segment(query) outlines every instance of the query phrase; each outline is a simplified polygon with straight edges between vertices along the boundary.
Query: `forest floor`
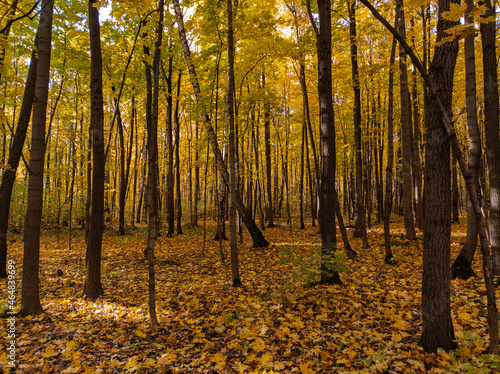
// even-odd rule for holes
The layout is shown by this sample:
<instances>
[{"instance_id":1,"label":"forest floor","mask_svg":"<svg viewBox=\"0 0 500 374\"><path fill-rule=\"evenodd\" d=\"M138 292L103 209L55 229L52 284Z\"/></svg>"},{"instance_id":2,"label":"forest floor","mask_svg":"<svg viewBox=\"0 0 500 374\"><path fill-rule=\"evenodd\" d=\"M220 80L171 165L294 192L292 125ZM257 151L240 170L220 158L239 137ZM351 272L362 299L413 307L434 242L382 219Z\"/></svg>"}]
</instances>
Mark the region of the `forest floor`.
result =
<instances>
[{"instance_id":1,"label":"forest floor","mask_svg":"<svg viewBox=\"0 0 500 374\"><path fill-rule=\"evenodd\" d=\"M75 231L71 250L67 250L66 233L44 232L41 245L41 299L45 314L16 320L16 368L8 370L7 339L3 331L0 343L0 371L21 373L337 373L346 372L379 373L386 372L479 373L500 372L500 357L487 354L488 342L484 287L479 255L473 266L479 278L452 281L452 312L458 349L448 353L427 354L418 345L421 329L421 293L422 239L411 243L400 236L403 231L401 223L392 224L395 265L385 265L383 229L381 224L374 225L368 235L371 249L363 250L359 239L350 239L358 258L341 260L348 270L341 273L342 286L312 286L308 284L316 275L319 240L313 227L303 233L279 227L264 230L264 235L273 245L266 249L252 249L250 239L246 232L239 253L242 288L231 287L230 260L220 261L218 243L212 240L215 230L214 224L209 221L205 252L203 249L203 230L199 227L184 227L184 234L172 238L158 237L156 249L156 269L157 311L161 327L152 329L148 323L147 264L143 257L146 235L145 229L130 229L125 237L107 231L103 241L102 278L105 294L95 302L82 299L85 270L85 249L82 231ZM8 258L16 260L17 305L19 309L22 272L22 237L10 244ZM452 225L452 259L458 254L465 237L465 218L461 224ZM0 306L5 305L6 281L0 283ZM225 255L229 257L228 243L224 242Z\"/></svg>"}]
</instances>

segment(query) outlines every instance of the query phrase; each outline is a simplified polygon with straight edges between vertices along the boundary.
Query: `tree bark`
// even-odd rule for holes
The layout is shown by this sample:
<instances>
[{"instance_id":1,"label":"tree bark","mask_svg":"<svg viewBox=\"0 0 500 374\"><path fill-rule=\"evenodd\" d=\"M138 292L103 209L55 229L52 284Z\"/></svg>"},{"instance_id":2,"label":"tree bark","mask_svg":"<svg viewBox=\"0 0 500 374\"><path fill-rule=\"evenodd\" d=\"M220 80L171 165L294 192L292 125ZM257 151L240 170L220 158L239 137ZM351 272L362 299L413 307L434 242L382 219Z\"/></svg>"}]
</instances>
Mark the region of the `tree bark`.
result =
<instances>
[{"instance_id":1,"label":"tree bark","mask_svg":"<svg viewBox=\"0 0 500 374\"><path fill-rule=\"evenodd\" d=\"M105 171L104 128L103 96L102 81L102 62L99 17L99 10L94 5L98 0L89 0L88 6L89 18L89 28L91 55L91 80L90 84L91 94L91 126L93 155L92 162L92 188L91 211L89 235L87 244L86 259L86 271L85 283L83 293L87 298L94 300L104 293L101 283L101 262L102 240L104 225L104 193Z\"/></svg>"},{"instance_id":2,"label":"tree bark","mask_svg":"<svg viewBox=\"0 0 500 374\"><path fill-rule=\"evenodd\" d=\"M321 255L321 275L320 284L342 284L338 272L334 267L335 261L336 240L335 207L336 196L335 185L336 154L335 147L335 128L332 95L332 72L331 63L332 59L331 34L331 0L318 0L320 26L319 31L311 14L309 1L307 1L309 17L315 31L318 62L318 89L321 123L321 132L323 143L323 150L322 154L323 164L320 183L318 219L322 244Z\"/></svg>"},{"instance_id":3,"label":"tree bark","mask_svg":"<svg viewBox=\"0 0 500 374\"><path fill-rule=\"evenodd\" d=\"M231 257L232 283L234 287L238 287L242 285L239 271L238 252L236 218L236 206L235 202L236 192L235 143L234 104L234 94L235 90L234 77L234 51L233 16L233 7L232 0L227 0L228 49L228 82L227 103L229 135L229 212L230 249Z\"/></svg>"},{"instance_id":4,"label":"tree bark","mask_svg":"<svg viewBox=\"0 0 500 374\"><path fill-rule=\"evenodd\" d=\"M20 316L24 316L43 313L43 309L40 302L39 291L39 266L40 232L43 204L43 182L45 147L45 130L49 84L51 49L51 42L53 11L54 2L50 0L43 0L42 9L39 22L37 47L38 57L36 72L36 83L33 102L33 113L31 143L31 154L29 168L28 201L25 222L23 267Z\"/></svg>"},{"instance_id":5,"label":"tree bark","mask_svg":"<svg viewBox=\"0 0 500 374\"><path fill-rule=\"evenodd\" d=\"M394 127L393 123L394 95L394 77L393 68L395 60L397 41L393 37L390 59L388 90L388 103L387 126L387 136L388 140L387 153L386 176L384 208L384 227L385 249L385 263L393 263L393 255L391 245L390 224L393 196L393 191L392 187L393 179L394 151ZM397 26L397 17L395 22Z\"/></svg>"},{"instance_id":6,"label":"tree bark","mask_svg":"<svg viewBox=\"0 0 500 374\"><path fill-rule=\"evenodd\" d=\"M407 62L404 48L400 45L399 52L400 84L401 114L402 162L403 186L403 212L405 232L406 239L412 240L416 239L416 235L413 216L412 199L412 177L411 173L412 157L412 129L411 106L410 96L408 86ZM404 40L406 39L405 16L404 18L403 0L396 0L396 16L398 20L398 32Z\"/></svg>"},{"instance_id":7,"label":"tree bark","mask_svg":"<svg viewBox=\"0 0 500 374\"><path fill-rule=\"evenodd\" d=\"M484 108L486 157L488 165L490 192L490 210L489 229L491 250L493 261L493 275L497 276L500 275L500 147L499 104L498 82L496 48L496 23L494 20L488 23L481 23L480 26L483 55L484 87ZM484 4L488 9L484 17L495 17L495 9L490 0L484 0L479 3Z\"/></svg>"},{"instance_id":8,"label":"tree bark","mask_svg":"<svg viewBox=\"0 0 500 374\"><path fill-rule=\"evenodd\" d=\"M350 47L352 74L354 97L354 109L353 107L354 123L355 151L356 175L356 196L355 201L356 207L355 230L353 236L362 238L364 248L369 248L366 232L366 222L363 189L363 172L362 149L361 114L361 99L357 51L356 30L356 20L355 16L356 0L350 0L348 4L350 27Z\"/></svg>"}]
</instances>

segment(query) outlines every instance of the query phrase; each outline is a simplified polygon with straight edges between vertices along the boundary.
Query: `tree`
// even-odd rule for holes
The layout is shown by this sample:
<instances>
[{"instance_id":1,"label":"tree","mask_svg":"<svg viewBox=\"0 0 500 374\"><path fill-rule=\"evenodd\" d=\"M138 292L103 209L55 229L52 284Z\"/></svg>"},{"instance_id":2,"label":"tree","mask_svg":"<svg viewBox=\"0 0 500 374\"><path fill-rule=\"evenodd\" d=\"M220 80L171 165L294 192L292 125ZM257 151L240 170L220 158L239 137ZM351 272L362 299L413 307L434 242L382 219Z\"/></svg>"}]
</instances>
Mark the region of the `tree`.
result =
<instances>
[{"instance_id":1,"label":"tree","mask_svg":"<svg viewBox=\"0 0 500 374\"><path fill-rule=\"evenodd\" d=\"M468 167L475 185L475 188L479 195L481 189L479 172L482 149L481 148L481 139L477 116L476 91L476 73L475 64L474 35L468 35L464 39L465 75L465 87L467 118L467 126L469 134L469 152ZM459 255L454 262L451 268L453 278L459 277L465 279L475 275L472 268L472 261L476 251L478 235L474 210L471 200L467 198L467 233L465 242ZM474 6L473 1L467 0L466 20L468 24L473 24L474 20L470 13ZM478 200L481 201L480 195Z\"/></svg>"},{"instance_id":2,"label":"tree","mask_svg":"<svg viewBox=\"0 0 500 374\"><path fill-rule=\"evenodd\" d=\"M490 192L490 212L489 229L491 249L493 258L493 274L497 276L500 275L500 140L498 78L497 73L496 40L496 34L495 9L490 0L486 0L479 3L486 6L487 10L484 18L492 18L488 21L482 21L480 27L483 52L484 94L484 116L486 155L488 165Z\"/></svg>"},{"instance_id":3,"label":"tree","mask_svg":"<svg viewBox=\"0 0 500 374\"><path fill-rule=\"evenodd\" d=\"M92 139L92 188L91 211L89 235L87 241L86 264L86 274L83 295L90 299L94 300L104 293L101 283L101 263L102 241L104 222L105 163L106 161L104 143L104 122L103 99L102 66L98 0L89 0L88 10L89 33L91 53L91 80L90 84L91 100L91 109L90 128Z\"/></svg>"},{"instance_id":4,"label":"tree","mask_svg":"<svg viewBox=\"0 0 500 374\"><path fill-rule=\"evenodd\" d=\"M12 191L16 177L17 170L22 153L30 120L35 91L37 68L37 38L36 38L25 86L22 104L17 126L13 141L9 151L8 166L3 173L0 188L0 278L7 278L6 270L7 260L7 237Z\"/></svg>"},{"instance_id":5,"label":"tree","mask_svg":"<svg viewBox=\"0 0 500 374\"><path fill-rule=\"evenodd\" d=\"M20 316L43 313L43 309L40 303L39 292L39 266L40 232L43 204L43 182L45 147L45 129L50 70L52 22L54 0L43 0L38 31L38 41L37 45L38 57L36 72L36 83L33 102L33 113L31 143L31 152L29 172L28 201L25 223L23 269Z\"/></svg>"},{"instance_id":6,"label":"tree","mask_svg":"<svg viewBox=\"0 0 500 374\"><path fill-rule=\"evenodd\" d=\"M148 170L147 187L148 227L148 235L147 244L145 252L148 263L148 269L149 287L148 291L149 299L149 313L152 326L159 326L156 311L155 278L154 261L154 250L157 232L157 217L158 213L157 188L158 181L157 176L158 150L158 144L157 137L158 133L159 95L159 82L161 50L163 30L164 2L160 0L158 5L159 15L154 54L152 67L147 61L145 63L146 67L147 101L146 105L147 119L147 145L148 155L147 166ZM149 48L145 46L146 54L149 54Z\"/></svg>"},{"instance_id":7,"label":"tree","mask_svg":"<svg viewBox=\"0 0 500 374\"><path fill-rule=\"evenodd\" d=\"M227 105L229 128L229 205L229 219L230 241L231 265L233 286L238 287L242 285L239 272L236 218L236 179L235 156L235 146L234 101L235 86L234 77L234 45L233 22L233 7L232 0L227 0L228 47L228 82Z\"/></svg>"},{"instance_id":8,"label":"tree","mask_svg":"<svg viewBox=\"0 0 500 374\"><path fill-rule=\"evenodd\" d=\"M393 255L391 246L390 227L390 220L392 207L393 193L392 185L393 181L394 149L394 141L393 137L394 133L393 117L394 103L394 77L393 68L395 61L395 59L397 40L393 39L390 57L390 64L388 88L388 99L387 122L387 136L388 140L387 147L386 182L385 187L384 214L384 228L385 250L385 262L390 264L393 260Z\"/></svg>"},{"instance_id":9,"label":"tree","mask_svg":"<svg viewBox=\"0 0 500 374\"><path fill-rule=\"evenodd\" d=\"M331 37L331 0L318 0L319 18L320 28L317 27L311 12L310 1L307 0L308 11L310 20L316 35L316 41L318 64L318 91L321 121L321 132L323 143L323 150L322 154L323 164L320 182L318 218L322 245L321 254L321 284L342 284L338 272L333 266L336 247L336 237L335 208L334 203L336 195L335 186L336 155L335 146L335 129L332 92L332 75L331 60L332 56Z\"/></svg>"},{"instance_id":10,"label":"tree","mask_svg":"<svg viewBox=\"0 0 500 374\"><path fill-rule=\"evenodd\" d=\"M354 106L353 108L355 147L356 179L356 200L355 198L356 210L355 229L354 236L362 238L364 247L367 248L368 244L366 232L366 224L363 188L363 173L362 150L361 112L361 96L359 75L356 33L356 20L355 16L356 0L350 0L348 3L350 29L350 46L352 73L352 77L354 96Z\"/></svg>"},{"instance_id":11,"label":"tree","mask_svg":"<svg viewBox=\"0 0 500 374\"><path fill-rule=\"evenodd\" d=\"M408 78L406 56L404 49L401 45L399 51L400 83L401 116L402 160L403 190L403 212L405 231L405 237L410 240L416 239L412 205L412 186L411 163L413 141L412 139L411 104L408 86ZM406 40L405 16L404 18L403 0L396 0L396 14L398 27L398 31L402 38Z\"/></svg>"}]
</instances>

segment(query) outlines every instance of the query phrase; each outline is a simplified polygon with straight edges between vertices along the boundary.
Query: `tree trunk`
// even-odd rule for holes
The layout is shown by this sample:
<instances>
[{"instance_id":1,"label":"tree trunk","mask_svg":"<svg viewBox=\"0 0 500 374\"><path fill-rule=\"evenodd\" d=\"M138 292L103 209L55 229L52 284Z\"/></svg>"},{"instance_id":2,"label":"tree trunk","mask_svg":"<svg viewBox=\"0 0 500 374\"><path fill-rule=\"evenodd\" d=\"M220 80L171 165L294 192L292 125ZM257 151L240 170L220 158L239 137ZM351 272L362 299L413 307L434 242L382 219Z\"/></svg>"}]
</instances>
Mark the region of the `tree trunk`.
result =
<instances>
[{"instance_id":1,"label":"tree trunk","mask_svg":"<svg viewBox=\"0 0 500 374\"><path fill-rule=\"evenodd\" d=\"M361 98L358 63L356 32L356 20L355 16L356 0L350 0L348 3L350 26L350 49L352 70L352 74L354 97L354 106L353 110L354 116L355 158L356 162L356 196L355 201L356 207L355 230L353 236L362 238L364 248L369 248L366 232L366 226L365 211L363 195L363 177L362 144L361 121Z\"/></svg>"},{"instance_id":2,"label":"tree trunk","mask_svg":"<svg viewBox=\"0 0 500 374\"><path fill-rule=\"evenodd\" d=\"M334 204L336 200L335 181L336 156L335 145L335 127L332 97L331 52L331 5L330 0L318 0L319 16L321 28L317 29L311 12L309 0L307 0L309 17L316 34L316 43L318 59L318 91L321 121L321 132L323 143L323 166L320 183L318 219L322 244L321 255L321 284L342 284L338 272L331 268L335 261L336 238L335 209Z\"/></svg>"},{"instance_id":3,"label":"tree trunk","mask_svg":"<svg viewBox=\"0 0 500 374\"><path fill-rule=\"evenodd\" d=\"M481 37L483 52L484 88L484 110L486 157L488 165L490 192L490 212L489 229L491 250L493 261L493 274L496 276L500 275L500 137L499 114L499 103L496 48L496 34L495 9L492 5L490 0L485 0L479 3L485 4L488 9L484 17L493 17L493 21L480 24Z\"/></svg>"},{"instance_id":4,"label":"tree trunk","mask_svg":"<svg viewBox=\"0 0 500 374\"><path fill-rule=\"evenodd\" d=\"M416 239L416 235L413 216L412 197L412 177L411 172L412 158L412 129L411 106L410 96L408 88L408 80L406 56L404 49L400 45L399 52L400 82L401 114L401 128L402 150L403 197L403 214L406 239L412 240ZM398 32L404 40L406 38L406 33L403 0L396 0L396 16L398 19Z\"/></svg>"},{"instance_id":5,"label":"tree trunk","mask_svg":"<svg viewBox=\"0 0 500 374\"><path fill-rule=\"evenodd\" d=\"M89 28L91 55L91 81L90 85L91 93L91 124L93 156L92 181L92 193L90 227L86 255L86 274L83 295L90 299L94 300L104 293L101 283L101 262L102 240L104 225L104 193L105 171L104 130L103 96L102 81L102 64L99 17L99 12L98 8L94 6L97 0L89 0L88 8L89 16Z\"/></svg>"},{"instance_id":6,"label":"tree trunk","mask_svg":"<svg viewBox=\"0 0 500 374\"><path fill-rule=\"evenodd\" d=\"M157 137L159 107L159 87L160 63L163 28L164 2L160 0L158 5L159 15L159 19L156 34L155 48L152 66L145 62L146 68L147 100L146 107L147 129L147 142L148 156L147 165L148 169L147 188L148 222L148 233L147 244L145 252L148 263L148 301L150 321L152 326L159 326L156 310L155 280L154 257L154 250L157 232L158 201L157 197L158 175L157 171L158 155L158 142ZM149 54L149 48L145 47L146 54Z\"/></svg>"},{"instance_id":7,"label":"tree trunk","mask_svg":"<svg viewBox=\"0 0 500 374\"><path fill-rule=\"evenodd\" d=\"M180 90L181 84L182 70L179 70L178 80L177 85L177 93L174 113L175 131L175 148L176 170L176 195L177 215L176 226L177 234L183 234L182 229L181 221L182 215L182 200L181 191L180 168L180 153L179 149L180 139L179 140L180 132L179 105L180 97Z\"/></svg>"},{"instance_id":8,"label":"tree trunk","mask_svg":"<svg viewBox=\"0 0 500 374\"><path fill-rule=\"evenodd\" d=\"M481 146L481 137L477 119L476 86L475 54L474 47L474 36L466 36L464 40L466 100L467 116L467 125L470 143L468 166L470 172L477 192L479 203L482 200L480 195L481 187L479 173L482 149ZM478 236L474 211L471 201L467 198L467 232L465 242L459 255L451 267L452 278L457 278L466 279L475 275L471 265L476 251ZM473 8L474 4L472 0L467 0L467 8L466 13L467 23L473 23L474 19L468 15Z\"/></svg>"},{"instance_id":9,"label":"tree trunk","mask_svg":"<svg viewBox=\"0 0 500 374\"><path fill-rule=\"evenodd\" d=\"M268 223L268 227L274 227L273 215L274 213L273 207L272 184L272 175L271 152L270 129L270 105L267 101L264 104L264 134L265 148L266 170L266 190L267 194L266 205L266 214ZM265 76L266 75L262 74L262 86L265 90Z\"/></svg>"},{"instance_id":10,"label":"tree trunk","mask_svg":"<svg viewBox=\"0 0 500 374\"><path fill-rule=\"evenodd\" d=\"M45 129L49 83L51 51L51 42L53 11L54 2L50 0L43 0L42 9L39 22L37 47L38 59L36 73L36 85L34 94L31 145L31 154L29 168L28 201L25 222L23 267L20 316L24 316L43 313L43 309L40 303L39 290L39 266L40 230L43 206L43 182L45 147Z\"/></svg>"},{"instance_id":11,"label":"tree trunk","mask_svg":"<svg viewBox=\"0 0 500 374\"><path fill-rule=\"evenodd\" d=\"M35 46L32 53L30 65L24 91L23 99L16 129L10 149L7 163L9 167L5 168L0 187L0 278L7 278L7 274L6 270L7 264L7 236L9 220L9 215L12 192L20 159L22 155L22 152L30 120L35 90L38 56L36 52L38 43L35 37Z\"/></svg>"},{"instance_id":12,"label":"tree trunk","mask_svg":"<svg viewBox=\"0 0 500 374\"><path fill-rule=\"evenodd\" d=\"M179 33L183 50L188 67L194 92L198 103L202 100L202 96L195 69L191 57L184 26L183 18L178 0L173 0L174 8L176 16ZM248 211L243 204L238 191L236 191L235 201L237 209L253 240L253 247L267 247L269 243L258 228ZM211 124L211 120L206 113L202 113L201 117L205 125L206 131L214 153L216 161L220 170L222 179L225 185L229 186L229 174L225 165L222 155L218 146L216 134Z\"/></svg>"},{"instance_id":13,"label":"tree trunk","mask_svg":"<svg viewBox=\"0 0 500 374\"><path fill-rule=\"evenodd\" d=\"M385 189L384 212L384 228L385 250L385 263L393 263L393 255L391 245L390 224L393 196L393 191L392 187L393 179L394 151L394 128L393 124L394 92L394 77L393 68L395 60L397 41L393 37L390 59L388 90L388 103L387 126L387 137L388 141L387 152L386 177ZM397 17L395 22L397 26Z\"/></svg>"},{"instance_id":14,"label":"tree trunk","mask_svg":"<svg viewBox=\"0 0 500 374\"><path fill-rule=\"evenodd\" d=\"M424 181L425 185L424 200L425 209L424 220L423 265L422 292L422 314L423 318L422 333L420 344L427 352L436 352L439 347L448 352L456 347L450 304L450 278L449 274L451 222L450 140L442 120L442 113L435 99L429 102L427 138L425 152L425 166ZM458 51L458 40L436 46L433 60L429 69L429 78L434 84L444 109L450 115L451 111L454 69ZM439 18L437 30L437 42L446 35L445 30L455 25L455 23L442 19L442 12L448 10L450 6L450 0L439 0Z\"/></svg>"},{"instance_id":15,"label":"tree trunk","mask_svg":"<svg viewBox=\"0 0 500 374\"><path fill-rule=\"evenodd\" d=\"M240 278L238 256L236 217L236 203L235 205L236 189L235 148L234 109L234 93L235 89L234 80L234 49L233 26L233 7L232 0L228 0L227 3L228 41L228 81L227 106L229 125L229 198L229 220L230 242L232 280L233 286L238 287L242 285Z\"/></svg>"}]
</instances>

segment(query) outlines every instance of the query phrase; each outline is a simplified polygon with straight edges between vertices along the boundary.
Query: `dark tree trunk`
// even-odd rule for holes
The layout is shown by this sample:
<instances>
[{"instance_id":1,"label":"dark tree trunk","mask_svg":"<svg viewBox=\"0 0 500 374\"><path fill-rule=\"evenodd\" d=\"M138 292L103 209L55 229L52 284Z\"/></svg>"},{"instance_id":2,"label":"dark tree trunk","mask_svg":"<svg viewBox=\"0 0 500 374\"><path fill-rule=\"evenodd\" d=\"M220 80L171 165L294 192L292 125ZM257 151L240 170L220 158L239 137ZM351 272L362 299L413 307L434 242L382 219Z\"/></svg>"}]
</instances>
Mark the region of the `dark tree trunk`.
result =
<instances>
[{"instance_id":1,"label":"dark tree trunk","mask_svg":"<svg viewBox=\"0 0 500 374\"><path fill-rule=\"evenodd\" d=\"M422 333L420 344L427 352L436 352L439 347L448 352L456 347L450 304L450 246L451 224L450 140L443 122L441 109L437 104L436 100L429 100L427 139L425 147L424 200L425 209L424 218L423 266L422 291L422 314L423 318ZM433 60L429 69L429 77L434 84L438 95L444 108L450 116L453 87L453 77L458 50L458 40L436 46ZM446 35L445 30L456 24L443 19L441 14L450 8L450 0L439 0L439 17L437 31L437 42Z\"/></svg>"},{"instance_id":2,"label":"dark tree trunk","mask_svg":"<svg viewBox=\"0 0 500 374\"><path fill-rule=\"evenodd\" d=\"M274 213L273 207L272 184L272 175L271 152L270 127L270 105L267 101L264 104L264 134L265 148L266 170L266 197L267 195L266 204L266 214L268 223L268 227L274 227L273 215ZM263 73L262 78L262 87L266 90L265 83L265 76Z\"/></svg>"},{"instance_id":3,"label":"dark tree trunk","mask_svg":"<svg viewBox=\"0 0 500 374\"><path fill-rule=\"evenodd\" d=\"M181 221L182 215L182 200L181 191L180 168L180 153L179 149L180 139L179 140L180 132L179 105L180 97L180 90L181 84L182 70L179 71L177 86L177 95L174 113L175 131L175 148L176 170L176 195L177 217L176 222L177 230L177 234L183 234L182 229Z\"/></svg>"},{"instance_id":4,"label":"dark tree trunk","mask_svg":"<svg viewBox=\"0 0 500 374\"><path fill-rule=\"evenodd\" d=\"M488 165L490 192L490 210L489 229L491 250L493 261L493 274L497 276L500 275L500 147L499 102L496 45L496 33L495 10L490 0L484 0L479 3L484 4L488 9L484 17L493 17L493 21L480 24L482 46L483 52L484 88L484 108L486 157Z\"/></svg>"},{"instance_id":5,"label":"dark tree trunk","mask_svg":"<svg viewBox=\"0 0 500 374\"><path fill-rule=\"evenodd\" d=\"M481 145L481 138L477 119L476 88L475 53L474 48L474 36L470 35L464 39L465 74L467 118L467 126L469 134L470 144L468 167L472 177L478 197L479 203L482 200L480 195L481 187L479 176L480 163L482 150ZM474 210L470 199L467 199L467 232L465 242L459 255L451 267L452 278L456 278L467 279L475 274L472 268L472 262L476 251L477 245L478 235ZM472 0L467 0L468 7L466 11L467 19L467 23L472 23L475 21L468 14L473 8L474 4Z\"/></svg>"},{"instance_id":6,"label":"dark tree trunk","mask_svg":"<svg viewBox=\"0 0 500 374\"><path fill-rule=\"evenodd\" d=\"M387 126L387 136L388 140L387 151L386 178L385 189L384 212L384 227L385 249L385 263L393 263L393 255L391 245L390 224L393 196L393 190L392 186L393 180L394 150L394 129L393 122L394 94L394 75L392 67L394 67L397 42L396 39L393 39L390 58L390 64L388 88L388 103Z\"/></svg>"},{"instance_id":7,"label":"dark tree trunk","mask_svg":"<svg viewBox=\"0 0 500 374\"><path fill-rule=\"evenodd\" d=\"M43 186L44 160L46 144L45 139L45 129L49 83L51 51L51 42L53 11L53 0L43 0L42 9L39 22L37 47L38 59L36 73L36 83L33 104L33 113L31 143L31 154L29 168L29 177L27 210L25 220L23 268L20 316L24 316L43 313L43 309L40 303L39 290L39 266L40 230L43 206Z\"/></svg>"},{"instance_id":8,"label":"dark tree trunk","mask_svg":"<svg viewBox=\"0 0 500 374\"><path fill-rule=\"evenodd\" d=\"M321 175L319 194L319 205L318 218L322 243L321 256L321 284L342 284L338 272L330 267L335 260L336 239L335 206L336 197L335 184L336 152L335 147L335 127L332 97L331 52L331 5L330 0L318 0L320 26L319 31L315 24L308 1L308 11L310 20L315 30L318 61L318 91L321 121L321 132L323 143L323 167Z\"/></svg>"},{"instance_id":9,"label":"dark tree trunk","mask_svg":"<svg viewBox=\"0 0 500 374\"><path fill-rule=\"evenodd\" d=\"M235 144L234 103L234 94L235 90L234 77L234 48L233 25L233 7L232 0L227 0L228 47L228 82L227 107L229 124L229 200L229 220L230 242L232 281L233 286L237 287L242 285L240 278L238 256L236 216L236 207L235 203L236 191Z\"/></svg>"},{"instance_id":10,"label":"dark tree trunk","mask_svg":"<svg viewBox=\"0 0 500 374\"><path fill-rule=\"evenodd\" d=\"M14 137L9 151L9 155L7 163L9 167L5 168L0 187L0 278L7 278L6 270L7 262L7 236L11 198L17 170L22 153L27 131L29 125L35 91L37 68L37 55L36 50L38 42L36 37L35 42L35 47L32 53L30 65L26 81L22 104Z\"/></svg>"},{"instance_id":11,"label":"dark tree trunk","mask_svg":"<svg viewBox=\"0 0 500 374\"><path fill-rule=\"evenodd\" d=\"M404 49L400 45L399 52L400 82L401 114L401 128L402 150L403 198L403 212L405 232L405 237L410 240L416 239L415 227L414 224L412 202L412 177L411 173L412 157L412 129L411 106L410 96L408 88L408 80L406 56ZM406 40L406 33L403 0L396 0L396 16L398 20L398 31L402 38Z\"/></svg>"},{"instance_id":12,"label":"dark tree trunk","mask_svg":"<svg viewBox=\"0 0 500 374\"><path fill-rule=\"evenodd\" d=\"M353 236L362 238L364 247L367 248L368 244L366 232L366 221L363 190L363 172L362 149L361 113L361 97L359 76L356 33L356 20L355 16L356 0L350 0L348 5L350 24L350 49L352 70L352 74L354 97L354 106L353 110L354 116L355 158L356 162L356 194L355 203L356 207L355 230Z\"/></svg>"},{"instance_id":13,"label":"dark tree trunk","mask_svg":"<svg viewBox=\"0 0 500 374\"><path fill-rule=\"evenodd\" d=\"M90 227L86 255L86 274L83 295L90 299L94 300L104 293L101 283L101 262L102 240L104 225L104 193L105 171L104 130L103 96L102 81L102 63L100 33L99 16L99 12L98 8L94 6L97 0L89 0L89 26L91 57L91 80L90 84L91 94L91 125L93 156L92 162L93 166L92 171L92 193Z\"/></svg>"}]
</instances>

